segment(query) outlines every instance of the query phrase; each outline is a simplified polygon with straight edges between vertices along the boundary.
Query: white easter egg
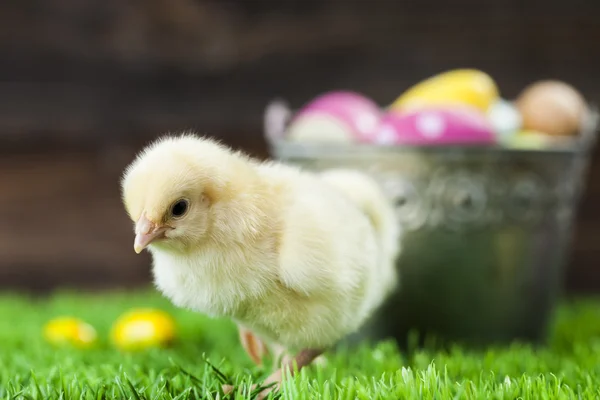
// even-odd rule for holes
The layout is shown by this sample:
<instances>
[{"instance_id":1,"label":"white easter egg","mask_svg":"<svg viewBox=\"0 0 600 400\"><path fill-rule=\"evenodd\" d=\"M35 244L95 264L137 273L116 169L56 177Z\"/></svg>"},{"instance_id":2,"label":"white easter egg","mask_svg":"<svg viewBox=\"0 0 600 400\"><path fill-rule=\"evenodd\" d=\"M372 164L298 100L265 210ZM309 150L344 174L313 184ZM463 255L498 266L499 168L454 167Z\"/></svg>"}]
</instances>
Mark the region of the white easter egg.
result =
<instances>
[{"instance_id":1,"label":"white easter egg","mask_svg":"<svg viewBox=\"0 0 600 400\"><path fill-rule=\"evenodd\" d=\"M491 105L487 112L487 116L490 121L499 141L503 143L506 143L510 141L512 137L518 133L522 126L522 117L517 107L510 101L503 99L499 99Z\"/></svg>"}]
</instances>

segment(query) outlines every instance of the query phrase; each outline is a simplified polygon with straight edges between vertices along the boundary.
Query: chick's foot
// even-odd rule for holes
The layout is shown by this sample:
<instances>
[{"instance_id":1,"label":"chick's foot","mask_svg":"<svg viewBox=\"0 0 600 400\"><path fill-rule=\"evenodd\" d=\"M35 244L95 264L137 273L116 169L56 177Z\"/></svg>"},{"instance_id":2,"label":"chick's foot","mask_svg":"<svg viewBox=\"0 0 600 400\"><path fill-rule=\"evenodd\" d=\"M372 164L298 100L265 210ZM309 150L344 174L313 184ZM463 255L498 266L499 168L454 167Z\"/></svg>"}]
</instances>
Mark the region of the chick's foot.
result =
<instances>
[{"instance_id":1,"label":"chick's foot","mask_svg":"<svg viewBox=\"0 0 600 400\"><path fill-rule=\"evenodd\" d=\"M295 373L311 363L324 352L323 350L317 349L305 349L301 351L294 357L290 359L268 377L265 380L261 386L269 386L259 394L257 398L258 400L262 400L266 398L268 394L274 391L278 391L284 378L284 372L287 372L291 378ZM254 391L256 385L252 387ZM295 370L295 365L298 368Z\"/></svg>"},{"instance_id":2,"label":"chick's foot","mask_svg":"<svg viewBox=\"0 0 600 400\"><path fill-rule=\"evenodd\" d=\"M279 390L283 381L285 370L291 378L295 373L311 363L316 359L323 354L323 350L313 349L306 349L301 351L294 357L287 360L281 367L276 370L268 377L264 381L261 386L269 386L258 394L257 400L263 400L272 392ZM222 389L225 395L232 393L235 388L231 385L223 385ZM255 390L257 385L256 384L251 387L251 391ZM296 365L297 369L293 369ZM288 358L285 355L284 358Z\"/></svg>"}]
</instances>

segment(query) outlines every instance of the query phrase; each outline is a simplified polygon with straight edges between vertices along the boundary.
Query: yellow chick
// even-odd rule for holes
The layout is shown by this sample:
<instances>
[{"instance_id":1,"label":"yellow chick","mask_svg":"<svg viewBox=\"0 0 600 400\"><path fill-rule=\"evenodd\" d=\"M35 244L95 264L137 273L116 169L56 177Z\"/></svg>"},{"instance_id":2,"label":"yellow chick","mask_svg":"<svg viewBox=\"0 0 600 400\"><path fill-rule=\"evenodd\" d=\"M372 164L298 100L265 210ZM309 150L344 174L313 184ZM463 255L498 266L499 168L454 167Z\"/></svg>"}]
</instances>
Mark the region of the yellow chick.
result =
<instances>
[{"instance_id":1,"label":"yellow chick","mask_svg":"<svg viewBox=\"0 0 600 400\"><path fill-rule=\"evenodd\" d=\"M260 162L210 139L188 134L163 138L146 147L126 169L121 183L123 204L135 226L134 250L138 253L147 248L152 255L154 281L158 289L176 305L215 317L228 317L238 324L242 344L254 362L260 363L269 346L280 356L284 356L283 368L304 367L345 336L357 330L394 289L398 280L395 265L400 234L391 205L376 183L368 176L357 171L333 170L318 174L275 162ZM279 385L282 379L281 367L264 382Z\"/></svg>"}]
</instances>

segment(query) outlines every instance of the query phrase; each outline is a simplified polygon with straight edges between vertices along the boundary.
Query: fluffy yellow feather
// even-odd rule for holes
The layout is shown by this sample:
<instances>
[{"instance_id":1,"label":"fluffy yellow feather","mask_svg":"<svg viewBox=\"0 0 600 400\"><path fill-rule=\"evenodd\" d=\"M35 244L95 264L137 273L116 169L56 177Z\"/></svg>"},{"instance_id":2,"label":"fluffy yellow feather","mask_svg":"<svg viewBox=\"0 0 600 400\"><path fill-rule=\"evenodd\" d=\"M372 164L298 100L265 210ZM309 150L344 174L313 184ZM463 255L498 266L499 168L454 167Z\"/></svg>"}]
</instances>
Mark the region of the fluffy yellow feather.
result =
<instances>
[{"instance_id":1,"label":"fluffy yellow feather","mask_svg":"<svg viewBox=\"0 0 600 400\"><path fill-rule=\"evenodd\" d=\"M333 170L318 174L274 162L260 162L210 139L188 134L161 138L143 150L127 168L122 179L122 196L125 207L135 226L135 251L139 252L146 248L152 253L154 281L158 289L176 305L212 316L229 317L238 324L243 346L258 364L268 345L296 354L285 363L295 362L299 368L313 361L320 353L359 328L395 287L398 281L395 265L400 235L392 207L376 183L368 176L357 171ZM267 381L281 382L282 376L279 368Z\"/></svg>"}]
</instances>

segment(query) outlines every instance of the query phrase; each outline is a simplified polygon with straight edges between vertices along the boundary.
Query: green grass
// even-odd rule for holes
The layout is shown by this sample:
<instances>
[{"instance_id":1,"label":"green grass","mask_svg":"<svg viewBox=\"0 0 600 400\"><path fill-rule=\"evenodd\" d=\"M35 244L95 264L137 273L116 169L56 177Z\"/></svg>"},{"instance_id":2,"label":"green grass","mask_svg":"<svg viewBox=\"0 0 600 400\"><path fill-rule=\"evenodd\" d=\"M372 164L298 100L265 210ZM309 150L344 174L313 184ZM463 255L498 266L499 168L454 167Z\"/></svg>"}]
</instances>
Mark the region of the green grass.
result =
<instances>
[{"instance_id":1,"label":"green grass","mask_svg":"<svg viewBox=\"0 0 600 400\"><path fill-rule=\"evenodd\" d=\"M0 398L47 399L221 399L219 374L211 365L224 374L226 380L238 385L237 398L253 398L245 390L251 383L259 381L270 371L253 367L238 343L235 329L229 321L211 320L191 312L175 309L154 291L124 294L82 295L63 293L44 300L33 300L17 295L0 294ZM470 351L459 348L447 350L420 349L407 354L400 352L390 343L383 343L374 348L362 347L353 351L344 351L328 356L329 362L324 366L311 366L285 385L281 397L287 399L531 399L600 398L600 301L584 300L562 306L558 311L553 333L547 346L538 350L525 345L491 348L484 351ZM135 306L154 306L171 312L178 324L179 340L169 349L156 349L135 353L120 353L106 341L111 324L123 311ZM103 340L97 349L84 351L65 348L55 349L44 342L41 336L42 326L49 318L65 314L83 318L97 328Z\"/></svg>"}]
</instances>

